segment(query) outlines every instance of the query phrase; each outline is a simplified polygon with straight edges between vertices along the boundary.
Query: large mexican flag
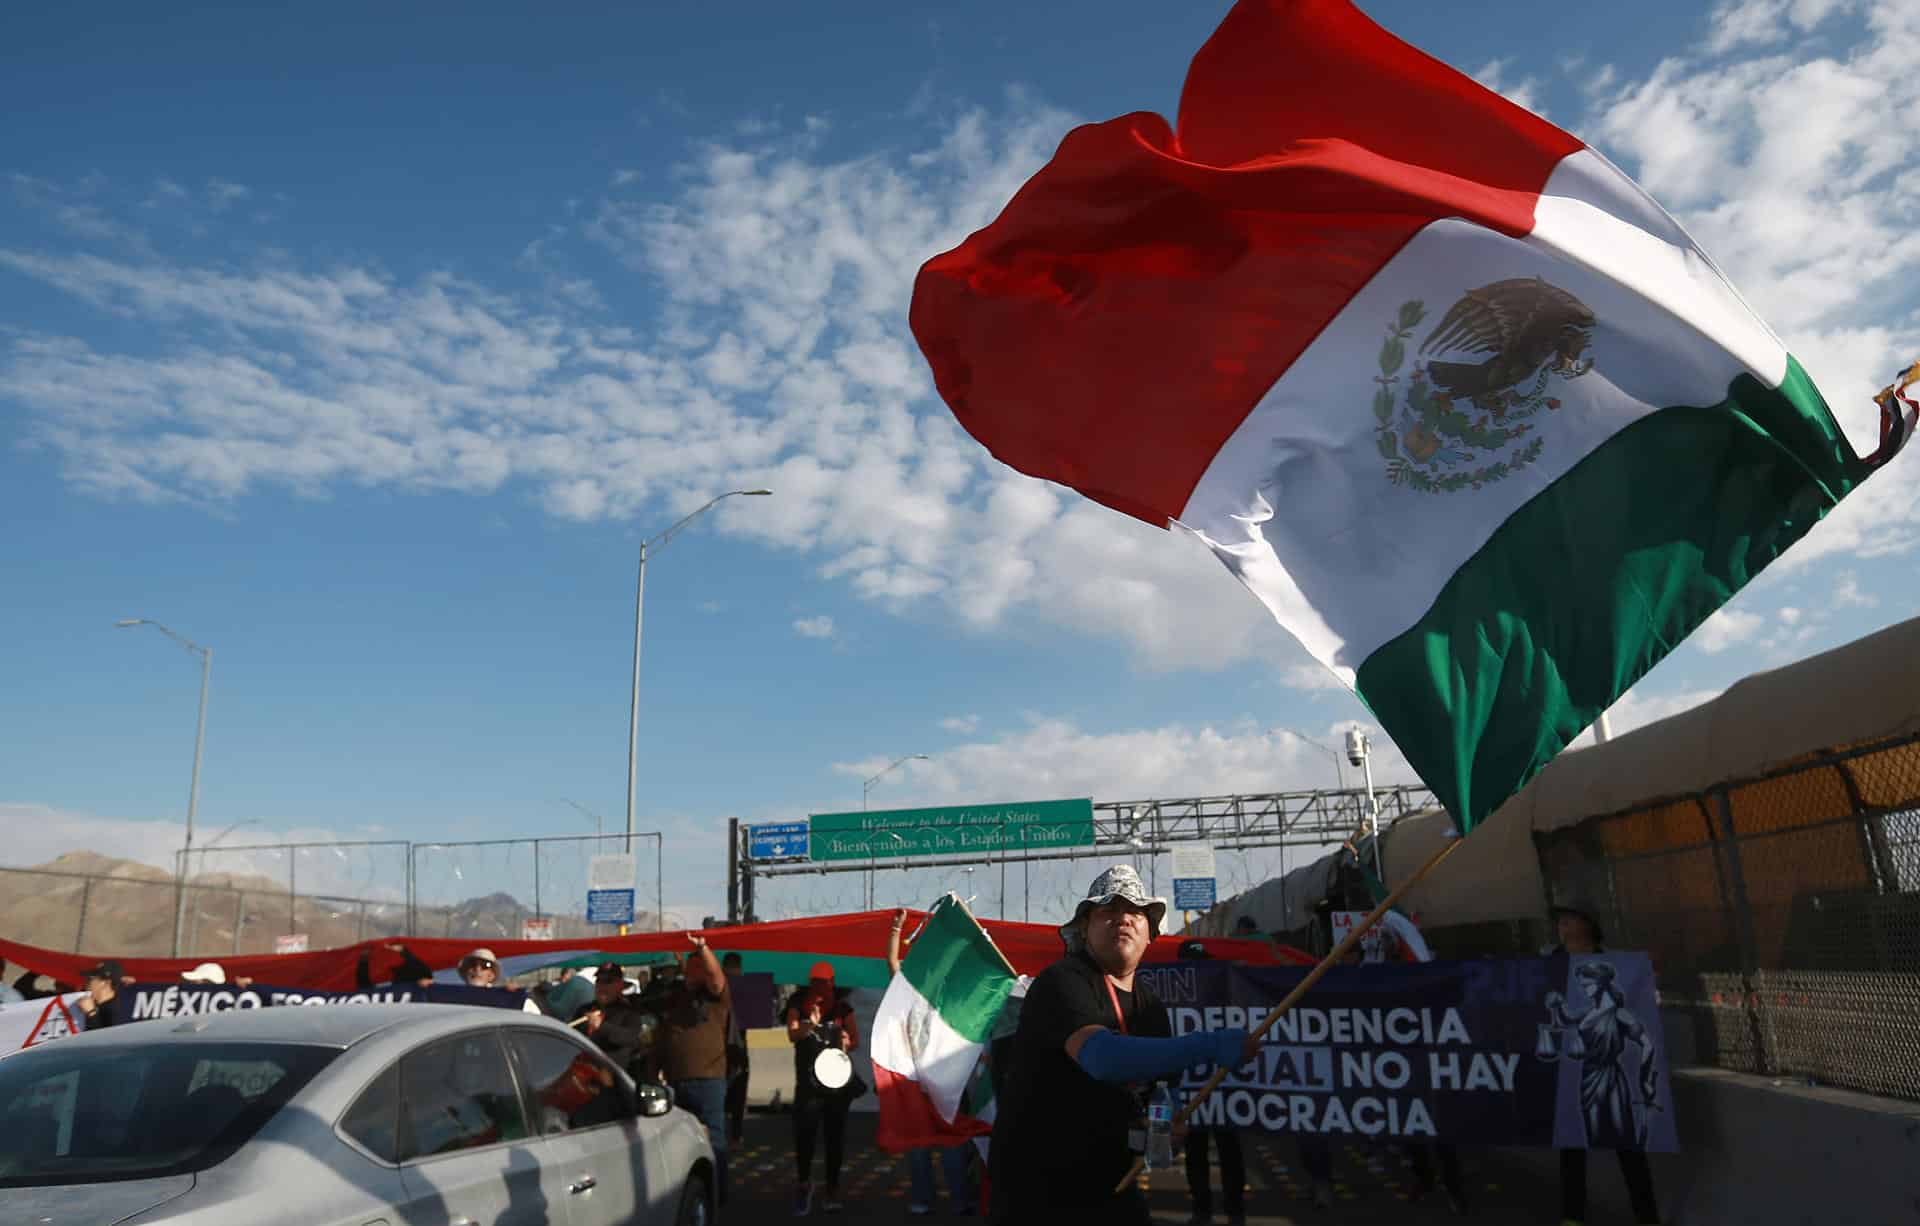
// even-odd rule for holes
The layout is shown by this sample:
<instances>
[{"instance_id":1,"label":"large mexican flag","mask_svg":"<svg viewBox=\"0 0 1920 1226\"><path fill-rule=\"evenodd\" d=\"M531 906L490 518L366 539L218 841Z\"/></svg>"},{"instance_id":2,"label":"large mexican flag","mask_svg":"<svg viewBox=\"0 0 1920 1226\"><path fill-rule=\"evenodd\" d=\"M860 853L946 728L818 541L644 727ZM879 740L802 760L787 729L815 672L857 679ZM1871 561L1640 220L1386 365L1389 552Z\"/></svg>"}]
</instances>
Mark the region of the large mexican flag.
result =
<instances>
[{"instance_id":1,"label":"large mexican flag","mask_svg":"<svg viewBox=\"0 0 1920 1226\"><path fill-rule=\"evenodd\" d=\"M1015 975L964 906L950 894L935 905L877 1009L871 1041L871 1055L879 1104L878 1145L896 1153L927 1146L959 1143L989 1131L989 1124L960 1113L961 1099L1015 981Z\"/></svg>"},{"instance_id":2,"label":"large mexican flag","mask_svg":"<svg viewBox=\"0 0 1920 1226\"><path fill-rule=\"evenodd\" d=\"M942 394L962 424L1001 460L1159 526L1177 525L1205 543L1311 653L1357 691L1465 830L1506 799L1694 628L1810 528L1892 451L1858 458L1807 374L1673 218L1593 148L1388 34L1343 0L1242 0L1191 64L1176 128L1146 112L1076 129L990 226L923 266L910 320Z\"/></svg>"}]
</instances>

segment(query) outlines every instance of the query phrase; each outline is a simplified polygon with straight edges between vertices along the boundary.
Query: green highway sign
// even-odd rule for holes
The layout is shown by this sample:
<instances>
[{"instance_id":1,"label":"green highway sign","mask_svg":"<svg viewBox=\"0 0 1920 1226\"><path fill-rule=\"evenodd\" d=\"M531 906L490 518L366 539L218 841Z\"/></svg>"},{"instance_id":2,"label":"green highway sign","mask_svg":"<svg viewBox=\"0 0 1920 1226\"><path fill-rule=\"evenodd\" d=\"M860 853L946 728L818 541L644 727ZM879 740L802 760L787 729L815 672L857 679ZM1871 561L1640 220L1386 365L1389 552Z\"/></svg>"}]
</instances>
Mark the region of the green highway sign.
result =
<instances>
[{"instance_id":1,"label":"green highway sign","mask_svg":"<svg viewBox=\"0 0 1920 1226\"><path fill-rule=\"evenodd\" d=\"M989 805L971 805L811 815L810 820L810 858L815 861L891 858L1089 846L1094 840L1091 799L1074 799Z\"/></svg>"}]
</instances>

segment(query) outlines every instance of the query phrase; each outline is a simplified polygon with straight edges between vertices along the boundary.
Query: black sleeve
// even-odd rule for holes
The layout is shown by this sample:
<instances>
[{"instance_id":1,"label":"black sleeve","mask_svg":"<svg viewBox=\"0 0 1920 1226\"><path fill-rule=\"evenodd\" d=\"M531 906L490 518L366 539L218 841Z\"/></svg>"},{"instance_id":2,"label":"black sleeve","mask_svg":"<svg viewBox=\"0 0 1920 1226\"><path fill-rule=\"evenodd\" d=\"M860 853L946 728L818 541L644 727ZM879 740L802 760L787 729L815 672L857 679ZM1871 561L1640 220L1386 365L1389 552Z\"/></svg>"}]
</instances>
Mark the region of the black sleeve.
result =
<instances>
[{"instance_id":1,"label":"black sleeve","mask_svg":"<svg viewBox=\"0 0 1920 1226\"><path fill-rule=\"evenodd\" d=\"M363 991L371 989L374 985L370 972L370 963L371 949L363 949L358 956L356 964L356 989Z\"/></svg>"},{"instance_id":2,"label":"black sleeve","mask_svg":"<svg viewBox=\"0 0 1920 1226\"><path fill-rule=\"evenodd\" d=\"M401 946L402 961L390 977L394 982L407 983L414 983L422 979L431 979L435 972L409 948Z\"/></svg>"},{"instance_id":3,"label":"black sleeve","mask_svg":"<svg viewBox=\"0 0 1920 1226\"><path fill-rule=\"evenodd\" d=\"M643 1036L643 1026L635 1011L627 1008L610 1008L605 1010L602 1023L598 1033L607 1036L611 1045L631 1051L637 1049L641 1044Z\"/></svg>"},{"instance_id":4,"label":"black sleeve","mask_svg":"<svg viewBox=\"0 0 1920 1226\"><path fill-rule=\"evenodd\" d=\"M1029 990L1021 1013L1017 1046L1022 1052L1061 1052L1072 1034L1089 1025L1113 1027L1116 1021L1111 1003L1091 976L1078 973L1075 968L1056 964L1056 968L1042 973Z\"/></svg>"}]
</instances>

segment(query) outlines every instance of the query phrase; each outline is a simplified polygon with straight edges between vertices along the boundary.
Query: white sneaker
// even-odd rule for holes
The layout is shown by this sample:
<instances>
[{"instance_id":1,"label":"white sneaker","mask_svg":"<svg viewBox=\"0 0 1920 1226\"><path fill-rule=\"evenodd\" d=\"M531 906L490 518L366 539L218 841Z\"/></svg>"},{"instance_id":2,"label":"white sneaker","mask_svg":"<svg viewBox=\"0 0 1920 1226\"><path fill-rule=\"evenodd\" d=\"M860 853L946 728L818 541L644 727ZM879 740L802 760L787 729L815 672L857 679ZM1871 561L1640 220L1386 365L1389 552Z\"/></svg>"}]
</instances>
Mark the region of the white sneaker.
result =
<instances>
[{"instance_id":1,"label":"white sneaker","mask_svg":"<svg viewBox=\"0 0 1920 1226\"><path fill-rule=\"evenodd\" d=\"M908 1208L909 1213L913 1216L926 1216L931 1214L933 1210L930 1205L923 1203L916 1202L910 1204Z\"/></svg>"}]
</instances>

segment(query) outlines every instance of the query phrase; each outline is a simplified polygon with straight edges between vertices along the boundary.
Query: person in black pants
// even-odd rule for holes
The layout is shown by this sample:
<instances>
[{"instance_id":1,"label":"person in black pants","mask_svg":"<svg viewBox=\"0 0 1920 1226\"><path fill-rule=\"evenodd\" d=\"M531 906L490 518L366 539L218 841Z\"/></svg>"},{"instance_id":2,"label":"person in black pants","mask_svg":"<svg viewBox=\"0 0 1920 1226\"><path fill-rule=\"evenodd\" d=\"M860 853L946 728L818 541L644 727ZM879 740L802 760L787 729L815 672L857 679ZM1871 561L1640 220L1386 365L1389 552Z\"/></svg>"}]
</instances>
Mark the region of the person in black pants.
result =
<instances>
[{"instance_id":1,"label":"person in black pants","mask_svg":"<svg viewBox=\"0 0 1920 1226\"><path fill-rule=\"evenodd\" d=\"M744 1120L749 1086L750 1056L744 1031L735 1016L731 1023L727 1048L728 1064L728 1080L724 1108L729 1142L736 1147L744 1143ZM742 973L743 961L740 954L729 952L722 959L722 969L731 987Z\"/></svg>"},{"instance_id":2,"label":"person in black pants","mask_svg":"<svg viewBox=\"0 0 1920 1226\"><path fill-rule=\"evenodd\" d=\"M1549 982L1566 983L1571 956L1603 952L1603 932L1596 918L1585 912L1571 907L1557 907L1553 912L1560 944L1549 954ZM1650 1167L1645 1151L1621 1146L1616 1150L1636 1222L1656 1226L1660 1221ZM1562 1222L1579 1226L1586 1217L1588 1149L1564 1149L1560 1151Z\"/></svg>"},{"instance_id":3,"label":"person in black pants","mask_svg":"<svg viewBox=\"0 0 1920 1226\"><path fill-rule=\"evenodd\" d=\"M1243 1226L1245 1219L1245 1161L1239 1133L1229 1126L1190 1128L1187 1135L1185 1163L1192 1204L1191 1222L1198 1226L1204 1226L1212 1220L1212 1194L1209 1180L1210 1142L1218 1145L1224 1206L1229 1226ZM1187 940L1180 948L1178 955L1181 960L1205 960L1211 958L1203 943L1197 940Z\"/></svg>"},{"instance_id":4,"label":"person in black pants","mask_svg":"<svg viewBox=\"0 0 1920 1226\"><path fill-rule=\"evenodd\" d=\"M793 1207L795 1217L810 1214L813 1201L812 1169L815 1139L823 1131L825 1135L826 1182L822 1210L830 1214L842 1211L839 1188L850 1095L821 1087L814 1077L814 1063L821 1052L835 1046L849 1053L857 1047L859 1039L852 1006L836 992L832 964L820 961L811 968L809 986L790 997L785 1012L787 1031L795 1053L795 1082L794 1119L797 1178Z\"/></svg>"}]
</instances>

